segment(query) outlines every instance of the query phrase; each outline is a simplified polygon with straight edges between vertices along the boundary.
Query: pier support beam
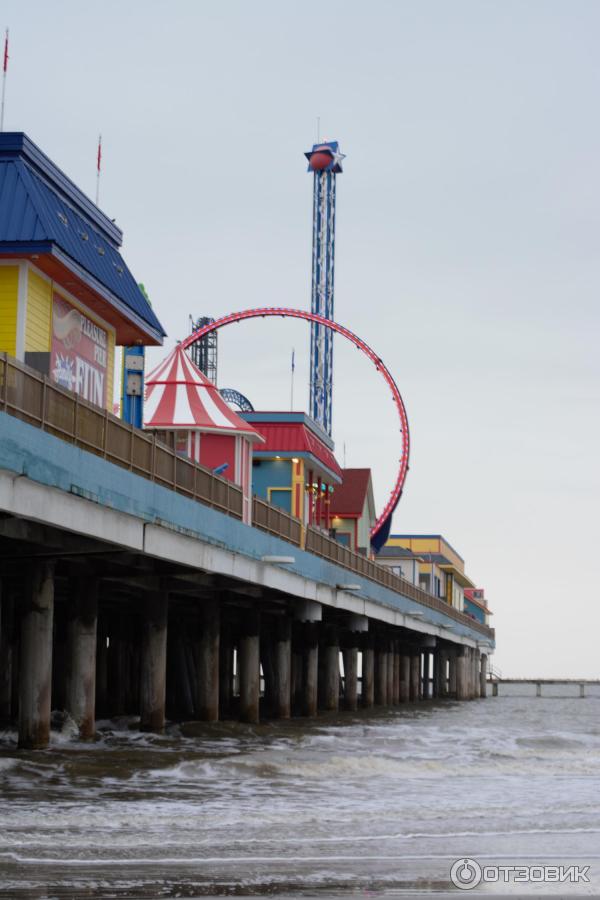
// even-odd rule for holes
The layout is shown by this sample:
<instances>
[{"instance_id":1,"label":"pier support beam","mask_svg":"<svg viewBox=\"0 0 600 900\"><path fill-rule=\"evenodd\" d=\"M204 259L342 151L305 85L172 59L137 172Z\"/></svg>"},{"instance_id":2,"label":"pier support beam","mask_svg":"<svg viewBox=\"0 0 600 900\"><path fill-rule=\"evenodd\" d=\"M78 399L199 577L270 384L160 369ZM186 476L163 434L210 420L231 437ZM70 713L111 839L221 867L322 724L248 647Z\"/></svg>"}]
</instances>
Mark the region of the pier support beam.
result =
<instances>
[{"instance_id":1,"label":"pier support beam","mask_svg":"<svg viewBox=\"0 0 600 900\"><path fill-rule=\"evenodd\" d=\"M362 657L362 683L361 704L363 708L372 708L375 700L375 684L374 643L372 635L365 635L363 640Z\"/></svg>"},{"instance_id":2,"label":"pier support beam","mask_svg":"<svg viewBox=\"0 0 600 900\"><path fill-rule=\"evenodd\" d=\"M219 686L220 664L220 606L217 599L206 599L201 602L200 609L200 629L196 648L196 709L198 718L203 721L219 721Z\"/></svg>"},{"instance_id":3,"label":"pier support beam","mask_svg":"<svg viewBox=\"0 0 600 900\"><path fill-rule=\"evenodd\" d=\"M431 699L431 684L432 668L431 663L432 655L429 650L425 650L423 654L423 680L422 695L424 699Z\"/></svg>"},{"instance_id":4,"label":"pier support beam","mask_svg":"<svg viewBox=\"0 0 600 900\"><path fill-rule=\"evenodd\" d=\"M399 694L399 703L405 703L409 702L410 696L410 656L406 653L400 654L400 671Z\"/></svg>"},{"instance_id":5,"label":"pier support beam","mask_svg":"<svg viewBox=\"0 0 600 900\"><path fill-rule=\"evenodd\" d=\"M488 658L486 654L481 654L480 669L480 698L486 698L487 694L487 672Z\"/></svg>"},{"instance_id":6,"label":"pier support beam","mask_svg":"<svg viewBox=\"0 0 600 900\"><path fill-rule=\"evenodd\" d=\"M479 649L472 649L472 699L480 699L480 653Z\"/></svg>"},{"instance_id":7,"label":"pier support beam","mask_svg":"<svg viewBox=\"0 0 600 900\"><path fill-rule=\"evenodd\" d=\"M468 653L469 648L462 646L457 649L455 659L456 695L456 699L460 701L469 699L469 693L468 676L469 672L468 665L469 664Z\"/></svg>"},{"instance_id":8,"label":"pier support beam","mask_svg":"<svg viewBox=\"0 0 600 900\"><path fill-rule=\"evenodd\" d=\"M339 682L340 678L339 663L339 637L337 627L326 624L324 628L319 653L319 708L326 711L337 711L339 707Z\"/></svg>"},{"instance_id":9,"label":"pier support beam","mask_svg":"<svg viewBox=\"0 0 600 900\"><path fill-rule=\"evenodd\" d=\"M98 590L98 579L78 577L71 580L68 612L67 617L67 644L65 706L67 712L78 726L80 739L92 739L95 734L96 670Z\"/></svg>"},{"instance_id":10,"label":"pier support beam","mask_svg":"<svg viewBox=\"0 0 600 900\"><path fill-rule=\"evenodd\" d=\"M448 656L448 696L454 699L457 699L457 650L454 645L449 651Z\"/></svg>"},{"instance_id":11,"label":"pier support beam","mask_svg":"<svg viewBox=\"0 0 600 900\"><path fill-rule=\"evenodd\" d=\"M446 696L447 692L447 657L446 650L440 647L434 655L434 672L433 693L435 698L442 698Z\"/></svg>"},{"instance_id":12,"label":"pier support beam","mask_svg":"<svg viewBox=\"0 0 600 900\"><path fill-rule=\"evenodd\" d=\"M28 574L21 621L19 692L19 729L18 744L20 749L42 749L48 746L50 734L53 622L54 604L54 564L50 562L31 562Z\"/></svg>"},{"instance_id":13,"label":"pier support beam","mask_svg":"<svg viewBox=\"0 0 600 900\"><path fill-rule=\"evenodd\" d=\"M388 640L387 667L387 705L389 706L393 705L394 701L394 659L393 640Z\"/></svg>"},{"instance_id":14,"label":"pier support beam","mask_svg":"<svg viewBox=\"0 0 600 900\"><path fill-rule=\"evenodd\" d=\"M420 671L421 661L421 655L419 651L411 653L410 659L410 677L409 696L410 702L417 702L420 698L420 689L421 675Z\"/></svg>"},{"instance_id":15,"label":"pier support beam","mask_svg":"<svg viewBox=\"0 0 600 900\"><path fill-rule=\"evenodd\" d=\"M231 712L233 693L233 644L230 625L221 622L219 645L219 715L220 719L226 719Z\"/></svg>"},{"instance_id":16,"label":"pier support beam","mask_svg":"<svg viewBox=\"0 0 600 900\"><path fill-rule=\"evenodd\" d=\"M351 644L343 648L344 684L344 709L351 711L355 711L357 707L358 696L357 692L358 684L358 649L352 638L350 638Z\"/></svg>"},{"instance_id":17,"label":"pier support beam","mask_svg":"<svg viewBox=\"0 0 600 900\"><path fill-rule=\"evenodd\" d=\"M400 701L400 666L401 660L398 641L394 640L392 643L393 653L392 651L393 667L393 680L392 701L393 705L399 705Z\"/></svg>"},{"instance_id":18,"label":"pier support beam","mask_svg":"<svg viewBox=\"0 0 600 900\"><path fill-rule=\"evenodd\" d=\"M301 709L304 716L313 717L317 716L318 700L318 660L319 656L318 637L318 624L313 622L305 622L303 626L301 685Z\"/></svg>"},{"instance_id":19,"label":"pier support beam","mask_svg":"<svg viewBox=\"0 0 600 900\"><path fill-rule=\"evenodd\" d=\"M259 719L260 684L260 614L256 611L250 611L244 617L238 651L239 690L240 696L240 720L249 723L258 723Z\"/></svg>"},{"instance_id":20,"label":"pier support beam","mask_svg":"<svg viewBox=\"0 0 600 900\"><path fill-rule=\"evenodd\" d=\"M379 706L386 706L388 702L388 660L389 656L388 647L388 643L386 639L379 639L376 649L375 658L375 703Z\"/></svg>"},{"instance_id":21,"label":"pier support beam","mask_svg":"<svg viewBox=\"0 0 600 900\"><path fill-rule=\"evenodd\" d=\"M12 702L13 686L13 678L16 673L14 648L16 643L15 622L15 596L3 583L1 601L0 644L0 721L9 722L15 712Z\"/></svg>"},{"instance_id":22,"label":"pier support beam","mask_svg":"<svg viewBox=\"0 0 600 900\"><path fill-rule=\"evenodd\" d=\"M275 630L272 659L273 673L273 686L272 690L273 714L276 718L286 719L291 717L291 708L292 686L291 682L292 668L292 624L289 618L279 618L275 624Z\"/></svg>"},{"instance_id":23,"label":"pier support beam","mask_svg":"<svg viewBox=\"0 0 600 900\"><path fill-rule=\"evenodd\" d=\"M145 601L142 607L142 630L140 668L140 729L144 731L160 733L164 730L165 718L167 642L168 596L165 591L152 591L145 595Z\"/></svg>"}]
</instances>

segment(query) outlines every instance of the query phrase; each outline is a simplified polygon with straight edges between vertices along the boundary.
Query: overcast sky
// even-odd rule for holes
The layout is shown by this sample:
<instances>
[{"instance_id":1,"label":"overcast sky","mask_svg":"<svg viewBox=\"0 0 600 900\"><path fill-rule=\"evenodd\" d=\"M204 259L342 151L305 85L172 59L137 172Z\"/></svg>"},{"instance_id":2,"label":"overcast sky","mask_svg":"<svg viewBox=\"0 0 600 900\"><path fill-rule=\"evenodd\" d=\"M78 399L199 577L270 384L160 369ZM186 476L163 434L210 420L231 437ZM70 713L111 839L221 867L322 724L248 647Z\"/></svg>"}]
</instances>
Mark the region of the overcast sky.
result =
<instances>
[{"instance_id":1,"label":"overcast sky","mask_svg":"<svg viewBox=\"0 0 600 900\"><path fill-rule=\"evenodd\" d=\"M405 398L411 426L411 470L394 521L394 532L442 533L465 559L468 572L490 599L499 643L494 663L509 675L599 677L600 592L598 587L599 415L598 316L600 208L599 42L600 3L574 0L413 0L409 2L154 2L8 2L0 8L12 35L5 129L26 131L85 191L94 196L97 134L103 133L104 159L100 205L125 231L124 256L169 334L166 347L188 334L188 315L214 315L258 305L310 306L311 184L303 155L316 139L316 117L321 116L321 137L338 140L347 157L338 184L335 317L370 343L390 367ZM398 436L391 396L365 358L335 340L334 432L339 461L372 469L380 508L394 481ZM233 326L219 334L219 385L240 388L259 409L290 408L290 351L296 347L295 407L307 407L309 331L304 323L277 320Z\"/></svg>"}]
</instances>

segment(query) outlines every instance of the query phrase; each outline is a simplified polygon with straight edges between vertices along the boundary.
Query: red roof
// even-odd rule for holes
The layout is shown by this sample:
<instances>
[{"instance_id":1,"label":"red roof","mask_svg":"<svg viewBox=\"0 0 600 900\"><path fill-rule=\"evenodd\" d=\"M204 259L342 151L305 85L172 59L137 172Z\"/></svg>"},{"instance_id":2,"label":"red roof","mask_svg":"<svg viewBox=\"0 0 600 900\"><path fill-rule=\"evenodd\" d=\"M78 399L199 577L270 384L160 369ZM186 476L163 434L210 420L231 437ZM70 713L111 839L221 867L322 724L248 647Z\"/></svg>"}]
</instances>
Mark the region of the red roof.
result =
<instances>
[{"instance_id":1,"label":"red roof","mask_svg":"<svg viewBox=\"0 0 600 900\"><path fill-rule=\"evenodd\" d=\"M178 428L215 433L242 434L249 440L262 443L262 439L256 430L236 414L221 396L216 386L194 365L179 344L147 377L144 413L144 426L149 429Z\"/></svg>"},{"instance_id":2,"label":"red roof","mask_svg":"<svg viewBox=\"0 0 600 900\"><path fill-rule=\"evenodd\" d=\"M330 507L330 515L340 517L361 517L367 496L371 474L371 470L367 468L348 468L342 470L342 484L336 487L331 498Z\"/></svg>"},{"instance_id":3,"label":"red roof","mask_svg":"<svg viewBox=\"0 0 600 900\"><path fill-rule=\"evenodd\" d=\"M308 453L314 457L327 469L341 479L342 471L333 453L303 423L262 423L253 418L253 423L257 430L265 439L266 443L260 447L260 454L268 453L273 455L292 456L297 454Z\"/></svg>"}]
</instances>

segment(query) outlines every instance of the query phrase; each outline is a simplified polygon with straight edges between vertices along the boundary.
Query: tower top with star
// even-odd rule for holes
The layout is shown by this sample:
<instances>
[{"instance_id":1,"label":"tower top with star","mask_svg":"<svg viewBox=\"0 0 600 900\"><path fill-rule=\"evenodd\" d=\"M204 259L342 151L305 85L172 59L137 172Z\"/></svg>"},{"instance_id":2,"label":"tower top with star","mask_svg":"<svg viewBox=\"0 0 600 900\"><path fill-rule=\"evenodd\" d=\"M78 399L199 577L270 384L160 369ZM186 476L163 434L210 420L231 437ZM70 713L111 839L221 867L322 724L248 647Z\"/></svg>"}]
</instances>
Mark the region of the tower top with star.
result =
<instances>
[{"instance_id":1,"label":"tower top with star","mask_svg":"<svg viewBox=\"0 0 600 900\"><path fill-rule=\"evenodd\" d=\"M308 171L330 171L337 174L342 172L342 161L346 156L339 151L339 145L337 141L323 142L313 145L312 149L304 154L308 161Z\"/></svg>"}]
</instances>

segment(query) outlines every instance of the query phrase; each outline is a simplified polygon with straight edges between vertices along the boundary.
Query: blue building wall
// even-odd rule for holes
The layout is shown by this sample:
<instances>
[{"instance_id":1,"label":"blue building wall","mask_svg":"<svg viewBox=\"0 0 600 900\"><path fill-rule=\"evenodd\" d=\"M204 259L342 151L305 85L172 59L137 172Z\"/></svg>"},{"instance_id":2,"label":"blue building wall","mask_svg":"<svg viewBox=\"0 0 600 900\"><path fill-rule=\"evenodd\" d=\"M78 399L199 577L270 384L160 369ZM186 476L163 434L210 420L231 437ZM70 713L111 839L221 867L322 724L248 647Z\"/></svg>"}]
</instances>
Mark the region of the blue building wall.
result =
<instances>
[{"instance_id":1,"label":"blue building wall","mask_svg":"<svg viewBox=\"0 0 600 900\"><path fill-rule=\"evenodd\" d=\"M254 494L279 506L291 514L292 460L266 459L254 462L252 472L252 489ZM289 488L289 491L283 490L273 490L269 498L269 488Z\"/></svg>"},{"instance_id":2,"label":"blue building wall","mask_svg":"<svg viewBox=\"0 0 600 900\"><path fill-rule=\"evenodd\" d=\"M473 603L466 597L464 599L464 610L467 614L472 615L475 619L485 625L485 615L483 611L477 605Z\"/></svg>"}]
</instances>

